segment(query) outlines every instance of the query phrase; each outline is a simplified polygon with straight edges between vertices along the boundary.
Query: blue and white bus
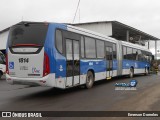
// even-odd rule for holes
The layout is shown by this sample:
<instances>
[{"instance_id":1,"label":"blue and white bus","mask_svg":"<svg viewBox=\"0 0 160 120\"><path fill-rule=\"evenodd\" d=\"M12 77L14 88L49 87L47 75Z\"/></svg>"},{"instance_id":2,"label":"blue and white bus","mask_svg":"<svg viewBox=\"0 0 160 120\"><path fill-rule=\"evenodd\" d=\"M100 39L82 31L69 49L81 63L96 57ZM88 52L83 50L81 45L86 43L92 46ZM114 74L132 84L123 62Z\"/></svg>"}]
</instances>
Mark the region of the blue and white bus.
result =
<instances>
[{"instance_id":1,"label":"blue and white bus","mask_svg":"<svg viewBox=\"0 0 160 120\"><path fill-rule=\"evenodd\" d=\"M149 73L150 63L152 56L151 52L147 49L142 46L126 42L120 41L91 31L69 25L66 24L54 23L23 22L18 24L11 27L9 35L8 40L6 51L7 56L6 59L6 79L8 83L13 84L39 85L44 86L49 86L63 89L80 85L84 85L88 88L92 87L94 82L99 80L106 79L110 79L115 76L128 75L132 77L136 74L141 74L139 73L147 74Z\"/></svg>"}]
</instances>

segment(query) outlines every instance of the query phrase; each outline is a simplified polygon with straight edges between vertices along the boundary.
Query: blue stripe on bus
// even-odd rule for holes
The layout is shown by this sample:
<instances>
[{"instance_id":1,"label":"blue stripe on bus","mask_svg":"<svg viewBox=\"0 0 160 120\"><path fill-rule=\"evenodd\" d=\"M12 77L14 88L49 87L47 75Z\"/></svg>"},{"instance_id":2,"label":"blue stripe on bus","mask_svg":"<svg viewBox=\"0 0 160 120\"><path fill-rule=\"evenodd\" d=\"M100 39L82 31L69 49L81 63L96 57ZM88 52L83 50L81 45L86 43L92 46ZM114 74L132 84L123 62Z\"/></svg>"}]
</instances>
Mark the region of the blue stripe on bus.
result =
<instances>
[{"instance_id":1,"label":"blue stripe on bus","mask_svg":"<svg viewBox=\"0 0 160 120\"><path fill-rule=\"evenodd\" d=\"M80 60L80 74L87 74L88 70L92 70L96 73L101 72L106 72L107 64L107 62L110 62L105 60L105 59L101 60ZM117 60L113 60L113 70L117 70Z\"/></svg>"},{"instance_id":2,"label":"blue stripe on bus","mask_svg":"<svg viewBox=\"0 0 160 120\"><path fill-rule=\"evenodd\" d=\"M122 63L122 68L125 69L131 69L129 68L134 67L134 69L141 69L146 67L150 67L150 64L149 63L145 61L141 61L129 60L123 60Z\"/></svg>"}]
</instances>

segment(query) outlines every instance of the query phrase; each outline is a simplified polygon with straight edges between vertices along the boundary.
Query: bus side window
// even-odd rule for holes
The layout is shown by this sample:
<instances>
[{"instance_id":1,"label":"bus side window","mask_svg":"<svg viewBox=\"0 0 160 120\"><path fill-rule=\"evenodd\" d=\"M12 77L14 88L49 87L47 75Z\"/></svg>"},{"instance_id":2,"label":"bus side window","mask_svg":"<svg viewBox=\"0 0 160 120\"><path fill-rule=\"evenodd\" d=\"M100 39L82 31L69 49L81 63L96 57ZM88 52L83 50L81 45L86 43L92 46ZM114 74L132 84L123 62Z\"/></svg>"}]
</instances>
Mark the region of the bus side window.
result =
<instances>
[{"instance_id":1,"label":"bus side window","mask_svg":"<svg viewBox=\"0 0 160 120\"><path fill-rule=\"evenodd\" d=\"M132 52L132 48L128 47L127 48L127 59L129 60L133 60Z\"/></svg>"},{"instance_id":2,"label":"bus side window","mask_svg":"<svg viewBox=\"0 0 160 120\"><path fill-rule=\"evenodd\" d=\"M127 54L127 51L125 46L123 46L123 59L128 59L126 58Z\"/></svg>"},{"instance_id":3,"label":"bus side window","mask_svg":"<svg viewBox=\"0 0 160 120\"><path fill-rule=\"evenodd\" d=\"M96 44L97 52L97 58L104 58L105 57L104 46L104 41L98 40L96 40Z\"/></svg>"},{"instance_id":4,"label":"bus side window","mask_svg":"<svg viewBox=\"0 0 160 120\"><path fill-rule=\"evenodd\" d=\"M113 44L113 59L117 59L116 48L116 44Z\"/></svg>"},{"instance_id":5,"label":"bus side window","mask_svg":"<svg viewBox=\"0 0 160 120\"><path fill-rule=\"evenodd\" d=\"M85 54L86 56L84 57L89 58L96 58L96 49L95 46L96 48L95 43L96 45L95 39L89 37L85 37Z\"/></svg>"},{"instance_id":6,"label":"bus side window","mask_svg":"<svg viewBox=\"0 0 160 120\"><path fill-rule=\"evenodd\" d=\"M144 51L142 51L142 53L143 61L147 61L147 53Z\"/></svg>"},{"instance_id":7,"label":"bus side window","mask_svg":"<svg viewBox=\"0 0 160 120\"><path fill-rule=\"evenodd\" d=\"M142 54L141 50L138 50L138 61L142 61Z\"/></svg>"},{"instance_id":8,"label":"bus side window","mask_svg":"<svg viewBox=\"0 0 160 120\"><path fill-rule=\"evenodd\" d=\"M84 52L84 37L81 36L81 57L84 58L85 57Z\"/></svg>"},{"instance_id":9,"label":"bus side window","mask_svg":"<svg viewBox=\"0 0 160 120\"><path fill-rule=\"evenodd\" d=\"M138 60L137 57L138 59L137 54L137 50L135 49L133 49L133 60Z\"/></svg>"},{"instance_id":10,"label":"bus side window","mask_svg":"<svg viewBox=\"0 0 160 120\"><path fill-rule=\"evenodd\" d=\"M63 53L63 46L62 48L63 44L62 33L60 30L56 30L56 47L60 53Z\"/></svg>"}]
</instances>

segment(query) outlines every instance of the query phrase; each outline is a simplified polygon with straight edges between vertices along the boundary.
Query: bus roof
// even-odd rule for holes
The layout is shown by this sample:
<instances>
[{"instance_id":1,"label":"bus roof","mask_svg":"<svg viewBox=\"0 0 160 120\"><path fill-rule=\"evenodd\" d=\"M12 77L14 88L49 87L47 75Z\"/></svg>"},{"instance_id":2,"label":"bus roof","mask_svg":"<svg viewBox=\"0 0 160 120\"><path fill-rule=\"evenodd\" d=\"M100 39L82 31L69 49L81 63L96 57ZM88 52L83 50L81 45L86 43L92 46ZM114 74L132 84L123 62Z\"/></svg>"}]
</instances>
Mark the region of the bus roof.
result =
<instances>
[{"instance_id":1,"label":"bus roof","mask_svg":"<svg viewBox=\"0 0 160 120\"><path fill-rule=\"evenodd\" d=\"M104 35L100 33L99 33L89 30L78 27L73 26L71 25L67 25L68 28L72 31L77 33L82 34L89 36L94 37L98 39L100 39L108 41L115 43L116 43L119 41L115 39Z\"/></svg>"}]
</instances>

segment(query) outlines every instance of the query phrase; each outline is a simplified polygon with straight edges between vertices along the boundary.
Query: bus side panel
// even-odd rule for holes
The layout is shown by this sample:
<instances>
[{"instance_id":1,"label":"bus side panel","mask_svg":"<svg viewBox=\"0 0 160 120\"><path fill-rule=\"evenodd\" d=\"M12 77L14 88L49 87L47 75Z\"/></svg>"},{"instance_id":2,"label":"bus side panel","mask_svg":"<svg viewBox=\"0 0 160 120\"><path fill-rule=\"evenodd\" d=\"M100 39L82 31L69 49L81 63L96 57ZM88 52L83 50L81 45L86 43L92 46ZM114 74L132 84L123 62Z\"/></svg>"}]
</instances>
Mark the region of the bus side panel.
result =
<instances>
[{"instance_id":1,"label":"bus side panel","mask_svg":"<svg viewBox=\"0 0 160 120\"><path fill-rule=\"evenodd\" d=\"M130 60L123 59L122 62L122 75L128 75L130 71L131 66L134 66L134 62Z\"/></svg>"},{"instance_id":2,"label":"bus side panel","mask_svg":"<svg viewBox=\"0 0 160 120\"><path fill-rule=\"evenodd\" d=\"M44 46L44 52L47 53L48 57L49 55L50 65L50 73L55 73L55 66L54 68L55 64L55 60L54 49L54 35L55 27L51 24L49 24L47 35L47 36Z\"/></svg>"},{"instance_id":3,"label":"bus side panel","mask_svg":"<svg viewBox=\"0 0 160 120\"><path fill-rule=\"evenodd\" d=\"M136 61L135 66L136 64L135 68L134 72L135 71L134 73L136 74L141 73L145 73L145 69L149 67L150 69L150 64L148 62L144 61Z\"/></svg>"},{"instance_id":4,"label":"bus side panel","mask_svg":"<svg viewBox=\"0 0 160 120\"><path fill-rule=\"evenodd\" d=\"M129 74L131 66L132 67L134 68L134 74L145 73L145 68L149 67L150 69L150 64L147 62L143 61L129 60L123 60L123 75L125 75Z\"/></svg>"},{"instance_id":5,"label":"bus side panel","mask_svg":"<svg viewBox=\"0 0 160 120\"><path fill-rule=\"evenodd\" d=\"M113 62L113 73L112 77L114 77L118 75L118 60L114 59Z\"/></svg>"},{"instance_id":6,"label":"bus side panel","mask_svg":"<svg viewBox=\"0 0 160 120\"><path fill-rule=\"evenodd\" d=\"M80 80L82 85L83 84L86 82L86 75L89 70L93 70L95 73L95 81L98 80L100 80L106 78L106 61L104 60L81 60L80 63L80 68L81 80Z\"/></svg>"},{"instance_id":7,"label":"bus side panel","mask_svg":"<svg viewBox=\"0 0 160 120\"><path fill-rule=\"evenodd\" d=\"M54 86L55 87L61 88L65 88L66 74L66 58L57 51L55 43L55 34L56 28L67 29L63 26L65 25L56 24L54 23L49 25L49 29L46 42L45 43L45 52L49 55L50 61L50 71L53 76L52 76L53 81L55 81Z\"/></svg>"}]
</instances>

